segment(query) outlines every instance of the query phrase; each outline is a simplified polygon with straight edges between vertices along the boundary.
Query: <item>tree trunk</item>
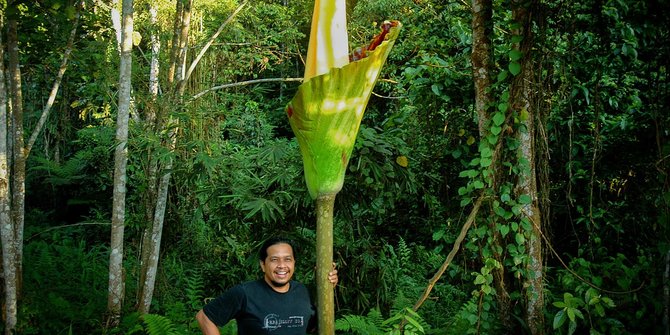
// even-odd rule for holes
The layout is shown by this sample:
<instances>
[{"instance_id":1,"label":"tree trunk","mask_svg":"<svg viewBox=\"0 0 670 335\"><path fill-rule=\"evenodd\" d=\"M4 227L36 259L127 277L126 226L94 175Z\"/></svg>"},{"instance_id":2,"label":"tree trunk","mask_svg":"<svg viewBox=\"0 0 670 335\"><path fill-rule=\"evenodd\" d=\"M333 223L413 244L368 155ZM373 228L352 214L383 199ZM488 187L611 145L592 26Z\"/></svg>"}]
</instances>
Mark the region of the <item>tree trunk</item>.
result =
<instances>
[{"instance_id":1,"label":"tree trunk","mask_svg":"<svg viewBox=\"0 0 670 335\"><path fill-rule=\"evenodd\" d=\"M473 41L471 59L473 70L473 77L475 93L475 108L478 119L479 134L482 141L486 141L491 126L489 108L493 105L491 71L493 64L493 54L491 40L493 29L493 6L491 0L472 0L472 21ZM511 314L511 306L510 297L506 285L504 265L493 271L500 322L506 330L512 329ZM496 260L503 265L502 257L497 250L504 250L501 237L497 229L495 220L489 220L489 229L492 235L493 245L490 247ZM492 166L490 175L493 180L494 190L497 189L497 181L501 170Z\"/></svg>"},{"instance_id":2,"label":"tree trunk","mask_svg":"<svg viewBox=\"0 0 670 335\"><path fill-rule=\"evenodd\" d=\"M492 103L491 86L491 71L493 60L491 38L493 27L493 21L492 17L493 13L492 0L472 0L472 9L473 13L472 24L473 38L471 59L473 70L473 76L475 92L475 108L478 119L480 137L483 138L488 134L488 130L487 126L490 118L487 110Z\"/></svg>"},{"instance_id":3,"label":"tree trunk","mask_svg":"<svg viewBox=\"0 0 670 335\"><path fill-rule=\"evenodd\" d=\"M122 24L121 53L119 69L119 77L118 108L116 138L117 144L115 151L113 200L112 211L112 221L109 276L108 309L108 326L114 326L118 324L124 297L123 253L125 220L126 176L126 172L128 153L127 148L131 85L132 59L133 5L133 0L123 0L122 9Z\"/></svg>"},{"instance_id":4,"label":"tree trunk","mask_svg":"<svg viewBox=\"0 0 670 335\"><path fill-rule=\"evenodd\" d=\"M140 304L138 310L141 313L149 313L155 285L160 249L165 211L166 211L167 197L171 174L172 165L170 161L168 166L165 167L166 174L161 178L156 205L152 229L148 234L149 238L144 238L145 242L143 248L143 255L142 273L143 281L141 284Z\"/></svg>"},{"instance_id":5,"label":"tree trunk","mask_svg":"<svg viewBox=\"0 0 670 335\"><path fill-rule=\"evenodd\" d=\"M5 334L12 334L16 327L17 321L17 282L16 261L17 248L16 243L17 239L15 233L14 225L10 215L10 186L9 159L10 153L8 143L8 104L4 62L0 62L0 233L2 244L2 262L4 285L3 289L4 297L3 312L5 327ZM4 45L2 39L2 33L0 33L0 60L4 58ZM4 30L4 13L0 13L0 31Z\"/></svg>"},{"instance_id":6,"label":"tree trunk","mask_svg":"<svg viewBox=\"0 0 670 335\"><path fill-rule=\"evenodd\" d=\"M11 185L10 196L11 194L10 219L13 223L14 237L14 246L15 254L7 257L13 257L14 267L9 271L15 271L15 280L16 298L20 300L22 285L22 260L25 201L25 184L26 166L24 150L23 106L20 65L17 30L18 23L16 17L9 17L7 33L8 68L7 72L10 92L12 133L11 137L13 152L12 158ZM11 2L7 6L14 6L17 2Z\"/></svg>"},{"instance_id":7,"label":"tree trunk","mask_svg":"<svg viewBox=\"0 0 670 335\"><path fill-rule=\"evenodd\" d=\"M332 268L333 260L333 224L335 193L328 195L321 195L317 198L316 203L317 226L316 229L316 263L317 305L318 330L320 335L334 335L334 292L332 283L329 282L328 275Z\"/></svg>"},{"instance_id":8,"label":"tree trunk","mask_svg":"<svg viewBox=\"0 0 670 335\"><path fill-rule=\"evenodd\" d=\"M189 34L193 0L184 0L181 19L181 28L179 32L179 37L177 40L179 41L175 63L175 79L176 85L175 90L177 99L181 99L185 90L186 81L185 74L186 60L188 49L188 38Z\"/></svg>"},{"instance_id":9,"label":"tree trunk","mask_svg":"<svg viewBox=\"0 0 670 335\"><path fill-rule=\"evenodd\" d=\"M512 109L519 115L520 125L516 135L519 142L519 158L523 165L516 186L517 195L526 195L530 197L530 202L521 206L522 220L528 220L531 226L526 239L529 261L526 268L527 272L524 284L526 303L526 322L532 334L544 334L544 305L542 281L543 277L543 264L541 218L539 207L537 182L536 182L534 137L536 112L532 103L535 99L535 94L532 89L533 78L532 63L532 32L531 9L534 2L520 1L513 1L512 17L514 21L521 23L521 27L513 33L523 37L522 43L513 46L521 51L523 56L519 61L521 65L521 72L513 79L510 94Z\"/></svg>"},{"instance_id":10,"label":"tree trunk","mask_svg":"<svg viewBox=\"0 0 670 335\"><path fill-rule=\"evenodd\" d=\"M138 287L137 310L143 314L149 312L151 304L155 282L155 276L157 271L158 255L159 251L155 250L155 242L157 239L159 247L162 234L162 218L160 221L160 228L156 236L156 224L154 212L156 209L156 178L158 171L158 160L149 153L149 169L147 172L147 193L145 196L146 222L153 224L144 229L141 247L140 273ZM158 77L160 68L159 63L160 41L158 34L157 17L157 10L156 6L153 2L150 9L151 21L153 29L151 35L151 57L149 87L149 93L154 103L157 101L159 90L159 79ZM148 131L155 131L157 122L155 108L147 108L147 113L145 116L145 128Z\"/></svg>"},{"instance_id":11,"label":"tree trunk","mask_svg":"<svg viewBox=\"0 0 670 335\"><path fill-rule=\"evenodd\" d=\"M181 15L181 26L179 30L179 38L176 40L180 42L177 46L177 56L175 59L175 73L176 91L182 94L177 93L180 98L184 91L179 87L183 87L187 84L183 83L186 70L186 55L188 52L188 36L191 26L191 8L193 5L193 0L184 0Z\"/></svg>"},{"instance_id":12,"label":"tree trunk","mask_svg":"<svg viewBox=\"0 0 670 335\"><path fill-rule=\"evenodd\" d=\"M151 2L150 14L151 16L151 24L153 28L151 34L151 62L150 67L149 92L154 102L157 98L159 93L159 79L160 65L159 61L161 44L160 43L160 37L158 33L157 12L156 3ZM156 118L155 109L150 108L149 111L145 117L145 121L150 125L154 123Z\"/></svg>"},{"instance_id":13,"label":"tree trunk","mask_svg":"<svg viewBox=\"0 0 670 335\"><path fill-rule=\"evenodd\" d=\"M180 39L181 35L180 33L182 25L183 11L183 4L185 0L176 0L176 8L174 20L173 33L171 44L168 70L167 77L168 86L171 88L175 78L177 59L179 51Z\"/></svg>"}]
</instances>

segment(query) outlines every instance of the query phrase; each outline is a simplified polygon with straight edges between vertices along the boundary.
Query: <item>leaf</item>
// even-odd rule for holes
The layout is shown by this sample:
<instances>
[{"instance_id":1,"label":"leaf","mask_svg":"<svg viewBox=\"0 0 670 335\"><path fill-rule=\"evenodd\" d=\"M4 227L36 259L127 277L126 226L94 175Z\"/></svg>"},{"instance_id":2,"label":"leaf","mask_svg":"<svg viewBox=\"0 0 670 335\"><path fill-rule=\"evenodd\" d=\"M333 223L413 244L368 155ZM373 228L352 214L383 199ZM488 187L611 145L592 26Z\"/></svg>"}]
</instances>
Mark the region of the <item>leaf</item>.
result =
<instances>
[{"instance_id":1,"label":"leaf","mask_svg":"<svg viewBox=\"0 0 670 335\"><path fill-rule=\"evenodd\" d=\"M516 35L512 36L510 40L512 44L513 43L518 43L522 41L523 40L523 36L519 35Z\"/></svg>"},{"instance_id":2,"label":"leaf","mask_svg":"<svg viewBox=\"0 0 670 335\"><path fill-rule=\"evenodd\" d=\"M522 204L530 204L532 202L532 198L531 196L527 194L524 194L519 197L519 202Z\"/></svg>"},{"instance_id":3,"label":"leaf","mask_svg":"<svg viewBox=\"0 0 670 335\"><path fill-rule=\"evenodd\" d=\"M508 103L501 103L499 104L498 105L498 110L503 113L507 111L509 106ZM497 122L494 124L498 125L502 124L502 121L504 121L504 115L503 115L502 119L498 124ZM498 114L500 113L496 113L496 115ZM494 118L494 122L496 121ZM494 116L495 118L495 115Z\"/></svg>"},{"instance_id":4,"label":"leaf","mask_svg":"<svg viewBox=\"0 0 670 335\"><path fill-rule=\"evenodd\" d=\"M580 89L581 88L585 98L587 105L590 105L589 89L586 87L582 85L579 85Z\"/></svg>"},{"instance_id":5,"label":"leaf","mask_svg":"<svg viewBox=\"0 0 670 335\"><path fill-rule=\"evenodd\" d=\"M614 302L611 298L607 297L603 297L602 300L605 305L610 308L612 308L616 307L615 303Z\"/></svg>"},{"instance_id":6,"label":"leaf","mask_svg":"<svg viewBox=\"0 0 670 335\"><path fill-rule=\"evenodd\" d=\"M505 225L501 225L500 228L500 232L503 237L504 237L508 234L510 230L509 226Z\"/></svg>"},{"instance_id":7,"label":"leaf","mask_svg":"<svg viewBox=\"0 0 670 335\"><path fill-rule=\"evenodd\" d=\"M507 110L507 105L505 102L505 110L501 110L501 112L499 112L495 113L492 119L495 125L498 126L502 125L505 119L505 117L503 113ZM500 106L499 104L499 108L500 110Z\"/></svg>"},{"instance_id":8,"label":"leaf","mask_svg":"<svg viewBox=\"0 0 670 335\"><path fill-rule=\"evenodd\" d=\"M565 310L563 309L556 313L556 314L553 321L553 329L558 329L564 324L566 320L566 317Z\"/></svg>"},{"instance_id":9,"label":"leaf","mask_svg":"<svg viewBox=\"0 0 670 335\"><path fill-rule=\"evenodd\" d=\"M511 62L508 66L508 68L511 74L515 76L519 74L521 71L521 65L517 62Z\"/></svg>"},{"instance_id":10,"label":"leaf","mask_svg":"<svg viewBox=\"0 0 670 335\"><path fill-rule=\"evenodd\" d=\"M492 126L494 127L491 127L491 132L493 135L497 135L500 134L501 130L501 127L496 126Z\"/></svg>"},{"instance_id":11,"label":"leaf","mask_svg":"<svg viewBox=\"0 0 670 335\"><path fill-rule=\"evenodd\" d=\"M409 316L405 316L405 320L406 320L415 327L421 333L425 332L424 331L423 327L420 324L420 323L413 318Z\"/></svg>"},{"instance_id":12,"label":"leaf","mask_svg":"<svg viewBox=\"0 0 670 335\"><path fill-rule=\"evenodd\" d=\"M142 37L142 36L139 32L135 31L133 31L132 34L132 38L133 46L137 46L141 43Z\"/></svg>"},{"instance_id":13,"label":"leaf","mask_svg":"<svg viewBox=\"0 0 670 335\"><path fill-rule=\"evenodd\" d=\"M431 89L434 94L439 96L443 94L441 94L441 89L440 85L434 84L431 87Z\"/></svg>"},{"instance_id":14,"label":"leaf","mask_svg":"<svg viewBox=\"0 0 670 335\"><path fill-rule=\"evenodd\" d=\"M498 82L504 81L508 76L509 74L510 73L506 70L504 70L500 72L497 77Z\"/></svg>"},{"instance_id":15,"label":"leaf","mask_svg":"<svg viewBox=\"0 0 670 335\"><path fill-rule=\"evenodd\" d=\"M408 159L406 156L402 155L396 158L396 163L401 166L406 168L407 166L408 168Z\"/></svg>"},{"instance_id":16,"label":"leaf","mask_svg":"<svg viewBox=\"0 0 670 335\"><path fill-rule=\"evenodd\" d=\"M508 55L511 61L515 61L519 60L522 56L523 54L520 50L516 49L513 49L509 51Z\"/></svg>"},{"instance_id":17,"label":"leaf","mask_svg":"<svg viewBox=\"0 0 670 335\"><path fill-rule=\"evenodd\" d=\"M515 238L517 244L523 244L525 242L525 238L523 234L519 233L516 233Z\"/></svg>"},{"instance_id":18,"label":"leaf","mask_svg":"<svg viewBox=\"0 0 670 335\"><path fill-rule=\"evenodd\" d=\"M577 323L573 321L570 321L569 325L568 334L571 335L575 332L577 327Z\"/></svg>"}]
</instances>

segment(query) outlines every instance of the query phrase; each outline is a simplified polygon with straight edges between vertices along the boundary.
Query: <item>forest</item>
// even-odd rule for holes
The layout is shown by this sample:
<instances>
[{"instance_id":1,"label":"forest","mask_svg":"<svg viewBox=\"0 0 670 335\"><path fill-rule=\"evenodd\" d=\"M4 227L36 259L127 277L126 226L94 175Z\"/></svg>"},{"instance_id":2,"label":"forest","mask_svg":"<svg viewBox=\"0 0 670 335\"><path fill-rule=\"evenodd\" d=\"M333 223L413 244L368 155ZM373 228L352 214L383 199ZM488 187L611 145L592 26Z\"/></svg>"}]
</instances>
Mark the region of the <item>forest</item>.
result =
<instances>
[{"instance_id":1,"label":"forest","mask_svg":"<svg viewBox=\"0 0 670 335\"><path fill-rule=\"evenodd\" d=\"M353 134L350 155L342 155L344 181L333 200L329 259L337 265L339 281L333 292L334 334L670 334L670 42L670 0L346 0L346 30L349 50L334 50L352 55L379 35L388 19L398 23L382 43L389 52L365 102L355 106L365 111ZM194 315L208 302L237 283L261 278L257 249L269 237L284 236L295 242L295 280L305 284L314 300L321 294L321 210L291 117L301 87L316 80L308 77L310 30L317 9L312 0L0 0L0 231L2 239L2 332L9 334L202 334ZM238 334L234 320L220 329L222 334Z\"/></svg>"}]
</instances>

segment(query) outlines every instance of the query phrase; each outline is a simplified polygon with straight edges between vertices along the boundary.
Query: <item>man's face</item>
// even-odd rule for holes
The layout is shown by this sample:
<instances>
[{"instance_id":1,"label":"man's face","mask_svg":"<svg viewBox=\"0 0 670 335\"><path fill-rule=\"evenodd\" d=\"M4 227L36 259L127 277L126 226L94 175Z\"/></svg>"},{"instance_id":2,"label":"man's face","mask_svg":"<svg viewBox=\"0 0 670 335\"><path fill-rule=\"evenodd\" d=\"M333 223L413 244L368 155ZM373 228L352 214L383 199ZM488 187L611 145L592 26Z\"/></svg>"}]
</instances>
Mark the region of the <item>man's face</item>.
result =
<instances>
[{"instance_id":1,"label":"man's face","mask_svg":"<svg viewBox=\"0 0 670 335\"><path fill-rule=\"evenodd\" d=\"M295 262L292 247L288 244L284 243L281 243L270 246L267 250L267 258L259 263L264 274L264 279L275 291L283 293L288 291L289 287L288 283L292 277L294 270Z\"/></svg>"}]
</instances>

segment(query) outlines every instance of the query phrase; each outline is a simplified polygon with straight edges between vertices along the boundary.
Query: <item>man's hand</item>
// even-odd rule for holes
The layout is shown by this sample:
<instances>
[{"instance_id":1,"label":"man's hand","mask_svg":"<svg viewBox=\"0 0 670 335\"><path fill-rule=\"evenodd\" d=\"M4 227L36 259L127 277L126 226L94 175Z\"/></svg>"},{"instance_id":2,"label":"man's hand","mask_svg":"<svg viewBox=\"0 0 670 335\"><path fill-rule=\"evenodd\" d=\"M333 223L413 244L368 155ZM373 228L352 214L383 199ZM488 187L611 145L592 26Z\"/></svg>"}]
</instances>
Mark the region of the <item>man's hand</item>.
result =
<instances>
[{"instance_id":1,"label":"man's hand","mask_svg":"<svg viewBox=\"0 0 670 335\"><path fill-rule=\"evenodd\" d=\"M338 276L337 274L338 272L336 268L337 264L334 262L333 261L333 266L331 271L328 274L328 280L332 283L334 287L337 285L338 281Z\"/></svg>"}]
</instances>

